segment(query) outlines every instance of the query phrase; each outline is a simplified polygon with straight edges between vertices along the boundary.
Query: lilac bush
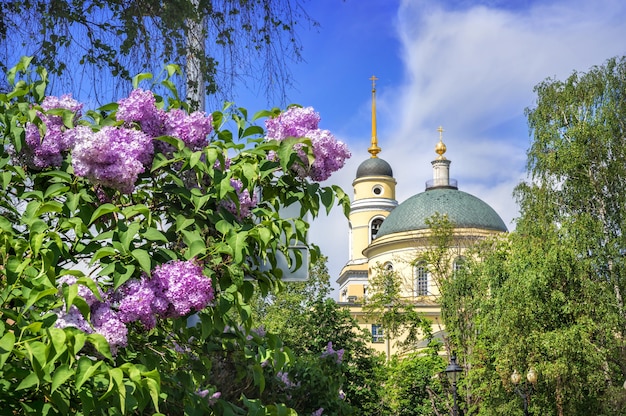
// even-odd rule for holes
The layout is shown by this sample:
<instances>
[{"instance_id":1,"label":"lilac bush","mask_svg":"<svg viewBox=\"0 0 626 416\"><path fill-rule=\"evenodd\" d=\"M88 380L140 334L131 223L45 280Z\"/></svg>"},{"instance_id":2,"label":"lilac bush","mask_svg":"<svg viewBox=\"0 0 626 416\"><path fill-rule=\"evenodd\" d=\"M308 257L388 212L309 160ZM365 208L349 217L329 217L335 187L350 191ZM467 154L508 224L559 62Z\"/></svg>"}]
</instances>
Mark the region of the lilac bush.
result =
<instances>
[{"instance_id":1,"label":"lilac bush","mask_svg":"<svg viewBox=\"0 0 626 416\"><path fill-rule=\"evenodd\" d=\"M270 291L278 287L278 267L261 268L260 252L272 265L289 240L307 241L308 224L304 218L280 218L275 211L298 198L303 213L316 217L322 208L350 204L344 193L334 187L306 186L306 180L293 180L295 174L267 160L271 150L291 161L299 149L281 142L265 142L263 129L248 119L246 110L237 108L207 114L165 107L177 105L177 95L168 100L137 88L127 97L81 117L82 105L69 96L45 97L45 78L31 84L27 58L8 80L14 91L0 96L0 160L3 164L3 201L0 205L1 292L0 315L8 318L0 324L0 377L14 377L18 382L0 383L0 408L12 414L71 413L109 414L180 414L180 409L193 408L196 414L276 414L301 402L286 402L285 385L275 376L281 372L292 375L292 389L303 388L308 382L294 370L290 351L274 333L251 329L250 301L256 289ZM341 164L341 153L326 143L333 139L318 129L319 117L311 108L303 113L288 109L280 135L309 136L321 144L320 156L328 160L316 166L313 159L302 175L318 179ZM181 141L175 146L167 143L160 136L173 136ZM315 357L315 362L336 367L334 361ZM321 403L307 407L303 414L312 413ZM309 161L311 150L300 148ZM222 127L236 123L233 132ZM84 273L86 263L93 281ZM223 129L213 134L213 125ZM335 391L327 396L336 401Z\"/></svg>"}]
</instances>

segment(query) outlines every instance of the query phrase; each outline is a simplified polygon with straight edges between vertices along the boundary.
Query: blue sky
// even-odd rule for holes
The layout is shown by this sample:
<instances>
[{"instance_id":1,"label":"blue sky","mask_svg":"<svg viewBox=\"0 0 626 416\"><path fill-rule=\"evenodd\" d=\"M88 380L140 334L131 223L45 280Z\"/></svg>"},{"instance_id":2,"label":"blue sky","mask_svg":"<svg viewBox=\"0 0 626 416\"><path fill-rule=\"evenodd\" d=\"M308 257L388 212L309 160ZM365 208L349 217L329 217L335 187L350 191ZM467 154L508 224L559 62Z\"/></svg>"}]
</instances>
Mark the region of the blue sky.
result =
<instances>
[{"instance_id":1,"label":"blue sky","mask_svg":"<svg viewBox=\"0 0 626 416\"><path fill-rule=\"evenodd\" d=\"M334 174L326 183L340 185L351 195L356 168L366 158L371 136L371 75L377 75L377 113L379 145L383 150L380 156L392 165L397 182L397 196L399 203L424 190L424 183L432 177L431 160L435 158L434 147L438 140L437 127L442 124L452 177L458 180L459 188L481 198L497 211L511 230L515 228L513 220L519 213L512 195L515 185L525 178L526 151L531 141L523 109L534 105L533 87L546 78L564 79L574 71L584 72L594 65L602 65L609 57L626 55L626 2L615 0L474 1L470 0L315 0L306 3L309 14L320 23L319 29L301 32L305 62L293 67L296 84L289 97L291 102L313 107L320 112L322 119L320 126L330 130L350 147L353 155L343 170ZM337 211L313 221L311 238L329 258L329 270L334 281L348 258L348 221ZM236 101L249 109L263 107L267 103L247 98L244 93Z\"/></svg>"}]
</instances>

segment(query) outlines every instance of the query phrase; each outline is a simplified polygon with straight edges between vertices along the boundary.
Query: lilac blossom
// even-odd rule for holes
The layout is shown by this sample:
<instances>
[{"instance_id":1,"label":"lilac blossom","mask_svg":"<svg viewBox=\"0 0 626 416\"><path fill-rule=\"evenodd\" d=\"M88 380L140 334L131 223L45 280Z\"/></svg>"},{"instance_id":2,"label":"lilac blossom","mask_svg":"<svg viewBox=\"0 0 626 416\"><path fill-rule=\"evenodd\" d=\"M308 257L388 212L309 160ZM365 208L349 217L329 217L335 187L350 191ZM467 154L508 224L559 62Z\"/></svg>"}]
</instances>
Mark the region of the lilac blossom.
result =
<instances>
[{"instance_id":1,"label":"lilac blossom","mask_svg":"<svg viewBox=\"0 0 626 416\"><path fill-rule=\"evenodd\" d=\"M60 166L64 157L63 153L71 149L74 143L73 135L67 133L72 130L65 127L62 116L38 112L36 113L45 126L45 133L42 137L38 126L32 123L26 123L25 135L26 143L28 147L26 157L32 165L39 169L54 166ZM54 109L64 109L75 113L74 119L79 118L83 104L73 99L71 95L67 94L60 97L50 96L44 98L41 107L45 112Z\"/></svg>"},{"instance_id":2,"label":"lilac blossom","mask_svg":"<svg viewBox=\"0 0 626 416\"><path fill-rule=\"evenodd\" d=\"M122 99L118 101L118 108L116 116L118 120L122 120L128 123L138 123L143 131L150 137L157 137L163 135L165 131L165 123L166 113L161 109L157 108L156 103L156 99L152 91L138 89L134 89L127 98Z\"/></svg>"},{"instance_id":3,"label":"lilac blossom","mask_svg":"<svg viewBox=\"0 0 626 416\"><path fill-rule=\"evenodd\" d=\"M258 199L256 194L251 194L248 189L243 189L243 182L238 179L231 178L230 183L234 189L239 201L239 209L237 209L237 204L233 201L228 199L221 201L221 205L234 215L239 219L246 218L251 215L251 209L257 205Z\"/></svg>"},{"instance_id":4,"label":"lilac blossom","mask_svg":"<svg viewBox=\"0 0 626 416\"><path fill-rule=\"evenodd\" d=\"M346 159L350 158L351 154L346 145L342 141L337 141L330 131L317 129L309 132L306 136L312 141L313 151L315 156L315 160L311 166L309 174L312 180L317 181L323 181L329 178L333 172L337 171L343 167Z\"/></svg>"},{"instance_id":5,"label":"lilac blossom","mask_svg":"<svg viewBox=\"0 0 626 416\"><path fill-rule=\"evenodd\" d=\"M282 382L284 386L288 389L297 387L301 384L299 382L295 383L291 381L287 372L279 371L276 375L277 379Z\"/></svg>"},{"instance_id":6,"label":"lilac blossom","mask_svg":"<svg viewBox=\"0 0 626 416\"><path fill-rule=\"evenodd\" d=\"M266 120L266 132L268 140L276 140L281 141L289 137L304 137L309 131L317 129L321 118L319 113L315 112L313 107L291 107L278 116L270 119Z\"/></svg>"},{"instance_id":7,"label":"lilac blossom","mask_svg":"<svg viewBox=\"0 0 626 416\"><path fill-rule=\"evenodd\" d=\"M180 109L174 109L167 112L157 107L155 95L150 91L135 88L128 97L118 101L117 119L122 120L128 124L137 123L146 134L153 138L166 135L180 138L190 149L199 150L207 144L207 136L213 131L212 116L202 112L195 112L188 114ZM166 143L159 141L154 144L159 152L167 153L175 150L172 146Z\"/></svg>"},{"instance_id":8,"label":"lilac blossom","mask_svg":"<svg viewBox=\"0 0 626 416\"><path fill-rule=\"evenodd\" d=\"M75 327L88 334L93 333L93 329L89 323L84 317L80 311L76 306L72 305L67 313L65 307L57 311L56 310L57 319L54 325L57 328Z\"/></svg>"},{"instance_id":9,"label":"lilac blossom","mask_svg":"<svg viewBox=\"0 0 626 416\"><path fill-rule=\"evenodd\" d=\"M332 341L328 343L326 349L321 355L321 357L334 356L336 357L336 363L339 364L342 362L344 353L344 349L336 350L333 349Z\"/></svg>"},{"instance_id":10,"label":"lilac blossom","mask_svg":"<svg viewBox=\"0 0 626 416\"><path fill-rule=\"evenodd\" d=\"M87 136L82 128L77 135L80 139L76 144L72 153L73 159L72 164L76 175L88 178L97 184L116 189L124 193L131 193L134 189L138 176L145 171L145 167L151 163L153 152L152 139L141 131L125 128L117 128L110 126L105 126L97 133Z\"/></svg>"},{"instance_id":11,"label":"lilac blossom","mask_svg":"<svg viewBox=\"0 0 626 416\"><path fill-rule=\"evenodd\" d=\"M312 165L310 165L306 154L302 148L303 144L296 144L294 148L304 165L298 165L293 167L297 175L303 178L308 176L315 181L322 181L328 179L332 173L343 167L345 160L352 156L344 142L339 141L327 130L322 130L318 128L320 117L311 107L304 108L292 107L276 117L266 120L266 131L267 139L281 141L291 137L302 138L306 137L311 140L313 154L315 159ZM272 152L267 156L271 160L277 160L276 154Z\"/></svg>"},{"instance_id":12,"label":"lilac blossom","mask_svg":"<svg viewBox=\"0 0 626 416\"><path fill-rule=\"evenodd\" d=\"M151 329L156 325L155 306L157 304L153 286L147 279L143 278L139 280L131 280L127 282L120 288L119 295L121 299L119 302L118 308L121 320L126 323L140 321L146 328Z\"/></svg>"},{"instance_id":13,"label":"lilac blossom","mask_svg":"<svg viewBox=\"0 0 626 416\"><path fill-rule=\"evenodd\" d=\"M173 261L156 267L152 273L152 279L157 297L161 297L168 301L169 305L167 310L163 313L165 317L178 317L183 316L191 312L199 311L209 305L214 300L214 293L211 280L203 275L201 266L194 260L187 261Z\"/></svg>"},{"instance_id":14,"label":"lilac blossom","mask_svg":"<svg viewBox=\"0 0 626 416\"><path fill-rule=\"evenodd\" d=\"M208 397L208 403L210 406L214 405L221 396L221 392L215 392ZM208 396L210 392L211 391L207 389L201 390L197 389L196 393L199 397L204 398Z\"/></svg>"},{"instance_id":15,"label":"lilac blossom","mask_svg":"<svg viewBox=\"0 0 626 416\"><path fill-rule=\"evenodd\" d=\"M165 134L179 138L192 150L198 150L204 148L208 142L207 136L213 131L212 120L212 116L201 112L195 112L188 115L182 110L178 109L174 109L165 114Z\"/></svg>"},{"instance_id":16,"label":"lilac blossom","mask_svg":"<svg viewBox=\"0 0 626 416\"><path fill-rule=\"evenodd\" d=\"M313 416L322 416L323 414L324 408L319 408L319 409L315 411L310 415Z\"/></svg>"},{"instance_id":17,"label":"lilac blossom","mask_svg":"<svg viewBox=\"0 0 626 416\"><path fill-rule=\"evenodd\" d=\"M111 304L100 302L93 309L91 319L94 329L98 333L104 336L110 346L112 354L116 354L118 348L127 346L127 340L128 330L126 326L115 311L111 309Z\"/></svg>"},{"instance_id":18,"label":"lilac blossom","mask_svg":"<svg viewBox=\"0 0 626 416\"><path fill-rule=\"evenodd\" d=\"M215 392L209 397L208 401L210 406L213 406L221 396L221 392Z\"/></svg>"},{"instance_id":19,"label":"lilac blossom","mask_svg":"<svg viewBox=\"0 0 626 416\"><path fill-rule=\"evenodd\" d=\"M112 310L108 302L103 302L97 299L94 293L87 287L78 283L78 295L83 298L90 307L91 311L91 323L86 319L75 305L70 306L69 312L66 312L66 307L56 311L57 319L54 326L58 328L75 327L88 334L95 333L103 335L109 344L113 354L116 354L119 347L127 346L127 329L125 325L121 320L116 311ZM72 285L77 284L77 277L70 275L65 275L56 280L60 291L64 285ZM98 285L98 290L102 298L106 297Z\"/></svg>"},{"instance_id":20,"label":"lilac blossom","mask_svg":"<svg viewBox=\"0 0 626 416\"><path fill-rule=\"evenodd\" d=\"M183 316L193 311L198 311L209 305L214 300L214 293L211 280L202 274L202 267L194 260L187 261L173 261L157 267L152 271L152 278L148 278L145 274L141 279L128 281L120 289L121 294L118 308L123 322L139 321L149 330L155 326L157 318L174 318Z\"/></svg>"}]
</instances>

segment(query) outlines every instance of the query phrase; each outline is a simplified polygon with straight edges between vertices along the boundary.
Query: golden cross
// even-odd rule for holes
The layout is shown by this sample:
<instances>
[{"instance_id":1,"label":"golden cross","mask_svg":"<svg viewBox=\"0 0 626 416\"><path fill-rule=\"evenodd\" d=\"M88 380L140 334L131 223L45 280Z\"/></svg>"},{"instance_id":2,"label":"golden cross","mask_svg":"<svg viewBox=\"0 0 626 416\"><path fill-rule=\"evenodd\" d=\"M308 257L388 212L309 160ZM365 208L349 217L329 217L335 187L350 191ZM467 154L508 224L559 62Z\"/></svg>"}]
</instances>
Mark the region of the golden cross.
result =
<instances>
[{"instance_id":1,"label":"golden cross","mask_svg":"<svg viewBox=\"0 0 626 416\"><path fill-rule=\"evenodd\" d=\"M369 78L372 82L372 89L375 90L375 83L377 79L378 81L378 79L375 75L371 75L373 76Z\"/></svg>"},{"instance_id":2,"label":"golden cross","mask_svg":"<svg viewBox=\"0 0 626 416\"><path fill-rule=\"evenodd\" d=\"M442 140L442 134L444 131L443 127L442 126L438 126L440 127L436 130L438 131L440 136L439 137L441 142Z\"/></svg>"}]
</instances>

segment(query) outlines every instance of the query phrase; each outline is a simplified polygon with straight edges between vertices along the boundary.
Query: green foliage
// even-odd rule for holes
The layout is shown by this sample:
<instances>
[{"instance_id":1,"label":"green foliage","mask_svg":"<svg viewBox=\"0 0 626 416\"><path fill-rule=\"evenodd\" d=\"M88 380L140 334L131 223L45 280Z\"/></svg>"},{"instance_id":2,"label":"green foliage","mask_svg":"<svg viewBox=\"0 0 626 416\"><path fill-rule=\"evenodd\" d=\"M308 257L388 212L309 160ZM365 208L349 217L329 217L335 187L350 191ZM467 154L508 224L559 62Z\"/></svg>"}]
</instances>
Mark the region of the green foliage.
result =
<instances>
[{"instance_id":1,"label":"green foliage","mask_svg":"<svg viewBox=\"0 0 626 416\"><path fill-rule=\"evenodd\" d=\"M302 391L307 393L301 397L302 402L297 409L301 410L301 414L308 414L324 406L324 414L354 414L359 415L386 414L388 410L385 404L382 387L386 376L384 357L377 354L367 346L369 334L361 329L348 310L340 307L332 300L327 298L330 288L326 259L323 257L311 265L310 278L307 282L300 283L290 282L285 284L281 291L273 293L261 299L257 308L259 312L259 320L267 329L280 335L286 344L294 353L297 368L306 367L311 375L306 383L301 384ZM320 356L328 347L330 341L334 350L343 350L343 358L340 366L319 365ZM320 370L331 370L325 373L326 380L318 379ZM319 405L320 397L328 397L325 405ZM338 397L339 389L345 396L345 400Z\"/></svg>"},{"instance_id":2,"label":"green foliage","mask_svg":"<svg viewBox=\"0 0 626 416\"><path fill-rule=\"evenodd\" d=\"M394 357L388 365L388 375L386 393L388 402L391 403L390 415L407 416L417 416L437 414L436 412L446 412L441 407L442 400L440 396L449 386L442 383L445 378L443 371L446 365L443 358L435 354L427 355L420 353L413 353L401 358Z\"/></svg>"},{"instance_id":3,"label":"green foliage","mask_svg":"<svg viewBox=\"0 0 626 416\"><path fill-rule=\"evenodd\" d=\"M626 132L626 58L614 58L584 74L574 73L566 81L546 80L535 88L538 98L536 107L527 111L533 142L528 154L529 181L519 185L515 191L522 210L516 231L508 237L478 248L467 268L455 278L441 301L446 313L446 327L464 360L467 376L461 385L466 394L466 413L484 415L523 414L510 377L514 369L523 374L532 366L538 373L538 381L530 402L530 413L546 415L618 415L624 413L623 393L626 316L623 305L624 281L624 219L623 215L626 156L623 143Z\"/></svg>"},{"instance_id":4,"label":"green foliage","mask_svg":"<svg viewBox=\"0 0 626 416\"><path fill-rule=\"evenodd\" d=\"M250 123L244 109L213 113L215 135L201 151L193 152L180 140L168 137L162 139L175 147L171 154L157 153L151 169L140 175L134 193L126 194L93 185L87 179L75 176L68 154L59 168L37 169L21 165L19 157L25 146L25 125L30 122L39 123L37 112L44 95L47 78L45 70L29 73L30 59L24 59L8 74L12 90L0 96L0 213L0 408L7 414L186 414L295 414L285 404L288 399L275 378L295 359L277 336L253 333L250 302L256 286L263 294L276 289L281 273L276 267L276 254L286 250L288 240L306 241L308 223L300 217L280 218L278 209L299 201L302 213L315 217L320 209L348 203L342 191L306 182L291 174L290 163L298 163L291 143L264 142L263 129ZM54 327L59 314L75 306L88 321L91 311L79 288L86 288L99 298L99 290L114 291L128 281L150 273L158 264L196 258L217 292L214 305L198 313L188 324L186 319L163 319L150 331L138 323L130 324L127 346L112 351L104 336L70 327ZM261 197L251 217L238 218L219 204L226 199L238 204L238 195L230 183L232 177L241 180L245 187ZM114 104L103 107L77 122L95 129L116 124ZM59 278L71 274L78 282L60 287ZM269 151L288 156L281 163L268 160ZM232 160L228 170L215 168L228 157ZM174 97L168 104L181 104ZM234 132L224 127L234 125Z\"/></svg>"}]
</instances>

